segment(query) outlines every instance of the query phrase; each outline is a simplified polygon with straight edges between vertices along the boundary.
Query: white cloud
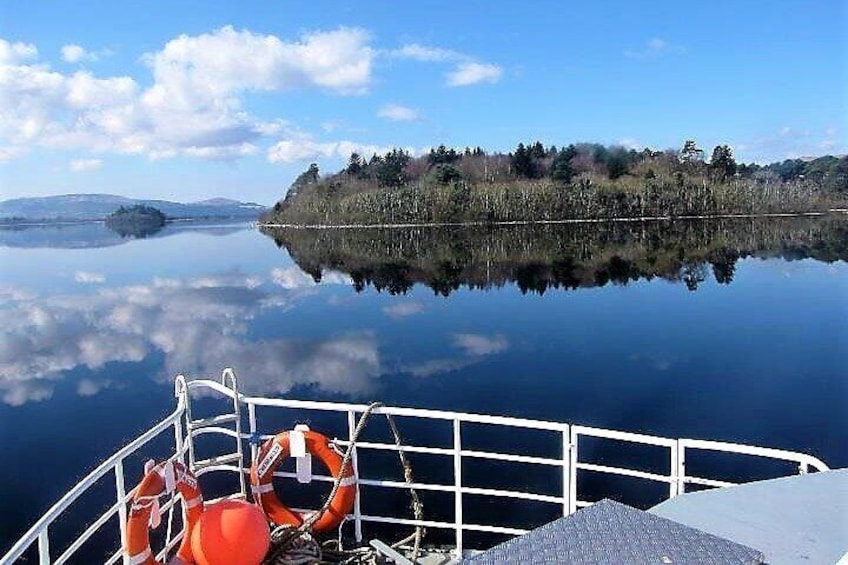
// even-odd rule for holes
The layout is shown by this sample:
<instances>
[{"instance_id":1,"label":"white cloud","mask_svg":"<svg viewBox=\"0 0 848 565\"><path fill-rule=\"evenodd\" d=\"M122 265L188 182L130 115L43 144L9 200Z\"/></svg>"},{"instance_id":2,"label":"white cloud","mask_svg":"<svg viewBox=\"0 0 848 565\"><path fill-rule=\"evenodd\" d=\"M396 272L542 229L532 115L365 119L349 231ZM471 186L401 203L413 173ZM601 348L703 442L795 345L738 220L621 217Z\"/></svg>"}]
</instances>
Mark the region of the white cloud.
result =
<instances>
[{"instance_id":1,"label":"white cloud","mask_svg":"<svg viewBox=\"0 0 848 565\"><path fill-rule=\"evenodd\" d=\"M501 352L509 348L509 342L506 337L500 334L491 337L478 334L456 334L454 337L454 344L464 350L467 355L472 356L483 356Z\"/></svg>"},{"instance_id":2,"label":"white cloud","mask_svg":"<svg viewBox=\"0 0 848 565\"><path fill-rule=\"evenodd\" d=\"M250 91L281 91L300 88L316 88L338 94L358 94L366 92L370 84L374 53L368 33L359 29L343 28L306 34L295 41L286 42L277 37L226 27L198 36L183 35L166 43L161 50L143 56L154 82L146 88L128 76L98 78L86 71L65 74L51 70L49 66L35 61L39 51L32 45L0 40L0 161L18 157L35 147L144 155L156 159L184 156L205 159L235 159L258 152L257 140L285 130L283 122L267 122L253 117L243 109L241 95ZM66 45L64 57L78 62L93 55L80 46Z\"/></svg>"},{"instance_id":3,"label":"white cloud","mask_svg":"<svg viewBox=\"0 0 848 565\"><path fill-rule=\"evenodd\" d=\"M389 52L390 57L408 59L423 62L446 62L454 64L454 69L446 75L446 85L451 87L466 86L483 83L494 83L499 81L503 73L502 68L497 65L478 61L473 57L453 50L422 45L414 43Z\"/></svg>"},{"instance_id":4,"label":"white cloud","mask_svg":"<svg viewBox=\"0 0 848 565\"><path fill-rule=\"evenodd\" d=\"M105 276L100 273L81 271L77 271L74 276L76 282L87 284L97 284L105 282Z\"/></svg>"},{"instance_id":5,"label":"white cloud","mask_svg":"<svg viewBox=\"0 0 848 565\"><path fill-rule=\"evenodd\" d=\"M364 94L371 85L375 57L380 55L426 62L447 63L455 68L445 77L449 86L462 86L500 80L502 69L453 50L412 44L384 53L373 48L367 30L341 27L332 30L316 31L288 40L269 34L261 34L226 26L208 33L179 36L141 57L150 72L150 82L128 76L97 76L88 71L58 72L38 59L38 50L34 45L0 39L0 162L17 158L36 148L145 156L153 160L185 157L211 160L233 160L259 153L262 140L278 135L278 143L266 151L271 162L289 162L319 158L346 158L352 151L367 155L384 152L390 148L347 140L317 141L294 130L282 120L266 121L250 114L243 105L246 92L279 92L297 89L316 89L339 95ZM65 62L94 61L109 51L90 51L81 45L67 44L61 50ZM415 109L394 105L381 109L379 116L399 121L419 118ZM80 163L74 170L86 170Z\"/></svg>"},{"instance_id":6,"label":"white cloud","mask_svg":"<svg viewBox=\"0 0 848 565\"><path fill-rule=\"evenodd\" d=\"M11 43L0 38L0 65L17 64L27 60L36 58L38 54L37 48L33 45L20 42Z\"/></svg>"},{"instance_id":7,"label":"white cloud","mask_svg":"<svg viewBox=\"0 0 848 565\"><path fill-rule=\"evenodd\" d=\"M274 91L315 86L346 94L364 93L370 85L373 51L368 45L369 35L364 30L349 28L306 34L297 42L287 43L275 36L255 34L247 30L238 31L229 25L213 32L196 36L182 36L168 42L161 51L146 56L147 63L152 69L158 85L170 95L178 95L178 102L190 101L197 91L203 95L226 96L244 90L263 90Z\"/></svg>"},{"instance_id":8,"label":"white cloud","mask_svg":"<svg viewBox=\"0 0 848 565\"><path fill-rule=\"evenodd\" d=\"M73 160L69 163L69 167L71 171L76 172L82 172L100 169L102 166L102 160L98 159L79 159L77 160Z\"/></svg>"},{"instance_id":9,"label":"white cloud","mask_svg":"<svg viewBox=\"0 0 848 565\"><path fill-rule=\"evenodd\" d=\"M418 302L408 301L410 302L402 302L383 307L382 310L387 316L394 318L400 318L418 314L424 311L424 305Z\"/></svg>"},{"instance_id":10,"label":"white cloud","mask_svg":"<svg viewBox=\"0 0 848 565\"><path fill-rule=\"evenodd\" d=\"M684 50L682 47L676 46L659 37L655 37L648 40L642 47L635 49L625 49L624 54L627 58L638 59L645 59L655 57L665 53L676 52L681 54Z\"/></svg>"},{"instance_id":11,"label":"white cloud","mask_svg":"<svg viewBox=\"0 0 848 565\"><path fill-rule=\"evenodd\" d=\"M640 150L645 146L636 140L632 138L623 138L618 141L618 145L619 145L629 150Z\"/></svg>"},{"instance_id":12,"label":"white cloud","mask_svg":"<svg viewBox=\"0 0 848 565\"><path fill-rule=\"evenodd\" d=\"M75 63L80 61L85 57L86 53L85 49L78 45L70 44L71 45L66 45L61 48L62 57L64 61L71 63Z\"/></svg>"},{"instance_id":13,"label":"white cloud","mask_svg":"<svg viewBox=\"0 0 848 565\"><path fill-rule=\"evenodd\" d=\"M459 64L456 69L447 74L447 85L452 87L467 86L482 83L495 83L499 81L502 75L502 69L497 65L472 62L468 62Z\"/></svg>"},{"instance_id":14,"label":"white cloud","mask_svg":"<svg viewBox=\"0 0 848 565\"><path fill-rule=\"evenodd\" d=\"M98 52L89 51L79 45L73 44L69 44L61 47L61 56L64 61L70 63L93 62L100 60L101 56L110 54L109 50L105 50Z\"/></svg>"},{"instance_id":15,"label":"white cloud","mask_svg":"<svg viewBox=\"0 0 848 565\"><path fill-rule=\"evenodd\" d=\"M268 160L273 163L289 163L301 161L313 161L323 158L330 159L347 158L354 152L364 156L370 156L374 154L382 154L390 151L391 147L360 143L346 140L327 142L318 142L307 138L301 139L282 140L276 143L268 150ZM408 150L413 153L412 149Z\"/></svg>"},{"instance_id":16,"label":"white cloud","mask_svg":"<svg viewBox=\"0 0 848 565\"><path fill-rule=\"evenodd\" d=\"M437 62L466 60L468 57L453 50L441 48L424 46L419 44L407 44L400 48L389 52L392 57L411 59L423 62Z\"/></svg>"},{"instance_id":17,"label":"white cloud","mask_svg":"<svg viewBox=\"0 0 848 565\"><path fill-rule=\"evenodd\" d=\"M840 155L848 153L848 144L838 128L830 127L820 130L799 129L789 126L783 126L770 133L734 145L734 151L738 160L758 162L762 164L787 159L816 157L826 154Z\"/></svg>"},{"instance_id":18,"label":"white cloud","mask_svg":"<svg viewBox=\"0 0 848 565\"><path fill-rule=\"evenodd\" d=\"M378 117L394 121L414 121L420 118L419 112L415 109L395 104L389 104L382 107L378 112Z\"/></svg>"},{"instance_id":19,"label":"white cloud","mask_svg":"<svg viewBox=\"0 0 848 565\"><path fill-rule=\"evenodd\" d=\"M6 147L0 146L0 162L9 161L16 158L20 157L26 154L27 152L26 148L22 147Z\"/></svg>"},{"instance_id":20,"label":"white cloud","mask_svg":"<svg viewBox=\"0 0 848 565\"><path fill-rule=\"evenodd\" d=\"M653 38L648 41L647 47L652 50L657 51L664 49L667 45L665 41L659 38Z\"/></svg>"}]
</instances>

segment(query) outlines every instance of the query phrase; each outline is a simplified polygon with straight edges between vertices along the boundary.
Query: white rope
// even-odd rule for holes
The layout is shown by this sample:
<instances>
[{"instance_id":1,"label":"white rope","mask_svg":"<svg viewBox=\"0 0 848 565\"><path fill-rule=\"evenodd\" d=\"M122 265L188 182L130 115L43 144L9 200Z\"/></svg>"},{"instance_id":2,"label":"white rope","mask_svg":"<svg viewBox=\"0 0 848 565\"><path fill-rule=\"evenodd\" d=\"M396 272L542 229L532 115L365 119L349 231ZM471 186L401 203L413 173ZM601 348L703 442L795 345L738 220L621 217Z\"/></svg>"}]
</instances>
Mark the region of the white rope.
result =
<instances>
[{"instance_id":1,"label":"white rope","mask_svg":"<svg viewBox=\"0 0 848 565\"><path fill-rule=\"evenodd\" d=\"M346 476L357 440L375 409L383 405L376 401L368 405L359 420L351 436L349 444L343 455L341 466L330 493L319 510L309 515L299 527L281 526L275 529L271 536L273 549L264 563L270 565L302 565L320 562L325 557L330 558L332 553L333 562L365 565L377 563L377 552L368 546L344 551L336 540L329 540L339 545L337 550L326 548L322 554L321 548L308 532L312 527L327 511L339 488L355 484L356 476ZM412 484L414 483L411 466L404 452L399 431L392 417L386 413L386 417L394 437L405 480L409 487L415 520L423 520L423 506ZM414 540L411 562L416 563L420 552L420 546L424 533L423 526L416 526L415 532L391 546L395 548ZM332 448L338 451L336 444L331 444ZM272 484L266 486L273 488Z\"/></svg>"},{"instance_id":2,"label":"white rope","mask_svg":"<svg viewBox=\"0 0 848 565\"><path fill-rule=\"evenodd\" d=\"M356 440L364 428L374 409L383 405L378 402L372 402L365 410L359 420L350 440L350 443L344 454L338 476L335 480L330 493L321 508L310 516L298 527L298 531L303 532L310 530L313 525L324 515L329 508L338 490L341 486L341 481L346 477L346 473L350 463Z\"/></svg>"}]
</instances>

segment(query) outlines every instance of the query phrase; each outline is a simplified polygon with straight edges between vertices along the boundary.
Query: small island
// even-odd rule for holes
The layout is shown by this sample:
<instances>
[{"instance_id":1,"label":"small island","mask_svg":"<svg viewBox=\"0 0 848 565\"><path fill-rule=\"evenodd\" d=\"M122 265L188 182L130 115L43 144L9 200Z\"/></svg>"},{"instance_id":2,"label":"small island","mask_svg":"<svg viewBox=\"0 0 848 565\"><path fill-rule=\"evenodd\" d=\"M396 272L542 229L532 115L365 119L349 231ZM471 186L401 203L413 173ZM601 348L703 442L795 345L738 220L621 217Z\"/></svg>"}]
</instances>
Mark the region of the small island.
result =
<instances>
[{"instance_id":1,"label":"small island","mask_svg":"<svg viewBox=\"0 0 848 565\"><path fill-rule=\"evenodd\" d=\"M283 226L331 226L535 222L742 215L789 214L819 212L848 207L848 157L825 156L813 159L794 159L767 165L737 163L729 145L716 145L708 161L694 140L687 140L680 150L637 150L591 143L578 143L559 148L538 142L520 143L511 153L488 153L479 147L459 151L442 145L417 158L402 148L366 159L354 152L343 171L323 177L314 163L294 181L284 198L259 219L261 224Z\"/></svg>"},{"instance_id":2,"label":"small island","mask_svg":"<svg viewBox=\"0 0 848 565\"><path fill-rule=\"evenodd\" d=\"M166 217L161 211L151 206L139 205L125 207L121 206L106 218L105 225L123 237L146 237L157 232L165 225Z\"/></svg>"}]
</instances>

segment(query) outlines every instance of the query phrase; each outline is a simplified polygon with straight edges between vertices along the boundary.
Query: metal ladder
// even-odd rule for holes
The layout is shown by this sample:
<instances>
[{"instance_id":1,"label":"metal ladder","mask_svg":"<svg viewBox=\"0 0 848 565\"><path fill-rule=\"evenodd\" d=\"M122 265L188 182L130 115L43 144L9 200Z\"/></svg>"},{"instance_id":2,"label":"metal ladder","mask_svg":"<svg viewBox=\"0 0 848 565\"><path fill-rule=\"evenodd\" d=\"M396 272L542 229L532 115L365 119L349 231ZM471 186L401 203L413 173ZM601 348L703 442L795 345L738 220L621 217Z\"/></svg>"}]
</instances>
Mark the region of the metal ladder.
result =
<instances>
[{"instance_id":1,"label":"metal ladder","mask_svg":"<svg viewBox=\"0 0 848 565\"><path fill-rule=\"evenodd\" d=\"M204 469L215 466L233 464L242 469L244 460L241 430L241 413L237 379L234 372L231 368L226 368L221 374L221 384L233 391L232 412L217 415L196 420L192 418L190 394L185 390L185 418L188 461L189 467L195 474ZM207 433L215 433L222 434L232 437L236 443L236 448L234 452L198 460L195 453L194 438ZM243 498L247 496L246 480L244 472L239 472L240 493ZM231 423L235 423L233 427L224 427Z\"/></svg>"}]
</instances>

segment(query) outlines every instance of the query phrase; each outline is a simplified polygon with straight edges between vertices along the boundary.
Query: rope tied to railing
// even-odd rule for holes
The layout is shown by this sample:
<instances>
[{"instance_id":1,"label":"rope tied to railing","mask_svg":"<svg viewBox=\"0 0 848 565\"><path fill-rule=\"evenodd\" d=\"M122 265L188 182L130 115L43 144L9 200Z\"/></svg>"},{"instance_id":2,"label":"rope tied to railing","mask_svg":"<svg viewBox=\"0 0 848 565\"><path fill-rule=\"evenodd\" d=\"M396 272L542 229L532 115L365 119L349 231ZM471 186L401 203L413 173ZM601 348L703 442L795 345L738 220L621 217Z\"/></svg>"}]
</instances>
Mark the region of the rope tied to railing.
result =
<instances>
[{"instance_id":1,"label":"rope tied to railing","mask_svg":"<svg viewBox=\"0 0 848 565\"><path fill-rule=\"evenodd\" d=\"M332 562L349 564L358 563L376 563L376 551L371 548L357 548L352 550L336 549L322 548L309 533L312 527L328 510L351 463L357 440L367 424L374 410L383 406L382 402L372 402L365 409L350 437L348 445L343 455L340 470L331 490L321 508L307 517L301 525L296 528L289 526L280 526L271 533L272 548L264 562L267 565L299 565L324 562L324 557L332 558ZM391 430L412 501L411 505L416 522L423 520L423 504L413 486L414 482L411 465L404 452L400 433L394 420L390 414L384 414ZM420 547L425 531L422 526L416 525L415 532L390 546L395 549L414 540L411 558L412 563L416 563L420 552Z\"/></svg>"}]
</instances>

